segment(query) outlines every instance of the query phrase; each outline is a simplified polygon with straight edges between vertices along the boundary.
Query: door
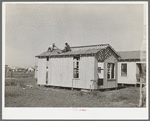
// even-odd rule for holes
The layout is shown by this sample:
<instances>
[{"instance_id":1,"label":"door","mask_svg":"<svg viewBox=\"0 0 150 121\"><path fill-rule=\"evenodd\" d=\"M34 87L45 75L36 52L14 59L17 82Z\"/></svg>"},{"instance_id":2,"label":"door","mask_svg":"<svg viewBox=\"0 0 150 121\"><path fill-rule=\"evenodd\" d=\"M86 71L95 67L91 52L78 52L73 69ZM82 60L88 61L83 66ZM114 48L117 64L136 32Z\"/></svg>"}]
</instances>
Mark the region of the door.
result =
<instances>
[{"instance_id":1,"label":"door","mask_svg":"<svg viewBox=\"0 0 150 121\"><path fill-rule=\"evenodd\" d=\"M101 87L103 86L104 74L104 63L100 63L99 61L98 66L98 86Z\"/></svg>"}]
</instances>

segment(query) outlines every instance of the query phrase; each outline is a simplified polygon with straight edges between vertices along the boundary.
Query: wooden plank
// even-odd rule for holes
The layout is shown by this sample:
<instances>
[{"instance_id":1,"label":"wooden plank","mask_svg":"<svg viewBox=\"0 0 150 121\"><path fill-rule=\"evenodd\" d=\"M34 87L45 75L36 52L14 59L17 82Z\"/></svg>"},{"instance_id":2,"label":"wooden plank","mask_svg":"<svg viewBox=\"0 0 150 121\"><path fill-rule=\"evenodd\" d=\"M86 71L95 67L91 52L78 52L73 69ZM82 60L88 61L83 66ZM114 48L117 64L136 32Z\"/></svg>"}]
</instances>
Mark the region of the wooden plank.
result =
<instances>
[{"instance_id":1,"label":"wooden plank","mask_svg":"<svg viewBox=\"0 0 150 121\"><path fill-rule=\"evenodd\" d=\"M38 69L39 69L38 73L39 71L38 75L38 79L37 84L44 85L46 84L46 59L44 58L42 59L38 59Z\"/></svg>"},{"instance_id":2,"label":"wooden plank","mask_svg":"<svg viewBox=\"0 0 150 121\"><path fill-rule=\"evenodd\" d=\"M52 79L51 75L52 71L52 66L51 57L48 62L48 85L51 85L51 77Z\"/></svg>"},{"instance_id":3,"label":"wooden plank","mask_svg":"<svg viewBox=\"0 0 150 121\"><path fill-rule=\"evenodd\" d=\"M69 86L70 87L72 87L72 83L73 73L73 57L70 57L69 60L69 74L68 72L69 76L68 79L69 77L69 83L70 81Z\"/></svg>"}]
</instances>

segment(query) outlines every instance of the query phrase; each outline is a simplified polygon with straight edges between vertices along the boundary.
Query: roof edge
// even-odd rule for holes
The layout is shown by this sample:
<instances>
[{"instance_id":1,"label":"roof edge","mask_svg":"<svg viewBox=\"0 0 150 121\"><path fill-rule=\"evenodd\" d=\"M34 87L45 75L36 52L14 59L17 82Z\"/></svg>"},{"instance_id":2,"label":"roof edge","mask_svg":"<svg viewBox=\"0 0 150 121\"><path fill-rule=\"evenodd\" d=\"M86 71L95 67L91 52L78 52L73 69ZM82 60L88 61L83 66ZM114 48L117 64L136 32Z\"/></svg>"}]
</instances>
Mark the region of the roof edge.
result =
<instances>
[{"instance_id":1,"label":"roof edge","mask_svg":"<svg viewBox=\"0 0 150 121\"><path fill-rule=\"evenodd\" d=\"M109 46L109 44L99 44L97 45L92 45L80 46L75 46L70 48L78 48L89 47L102 46Z\"/></svg>"},{"instance_id":2,"label":"roof edge","mask_svg":"<svg viewBox=\"0 0 150 121\"><path fill-rule=\"evenodd\" d=\"M122 57L117 53L119 52L115 51L115 50L111 45L107 46L109 47L115 52L119 59L119 57Z\"/></svg>"}]
</instances>

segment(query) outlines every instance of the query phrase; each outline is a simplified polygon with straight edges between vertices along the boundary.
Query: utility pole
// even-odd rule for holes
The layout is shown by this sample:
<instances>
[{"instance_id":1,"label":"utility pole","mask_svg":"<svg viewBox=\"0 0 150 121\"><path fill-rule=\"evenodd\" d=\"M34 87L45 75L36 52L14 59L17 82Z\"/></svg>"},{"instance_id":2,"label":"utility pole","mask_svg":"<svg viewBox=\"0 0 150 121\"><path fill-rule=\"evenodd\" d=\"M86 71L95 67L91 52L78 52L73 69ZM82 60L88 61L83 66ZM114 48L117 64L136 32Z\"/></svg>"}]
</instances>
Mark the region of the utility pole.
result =
<instances>
[{"instance_id":1,"label":"utility pole","mask_svg":"<svg viewBox=\"0 0 150 121\"><path fill-rule=\"evenodd\" d=\"M142 43L140 57L141 61L144 61L145 57L146 59L146 54L143 52L146 51L147 45L146 46L147 34L147 24L148 16L146 15L148 15L147 11L148 13L147 9L148 11L148 6L149 5L145 4L143 6L143 42ZM144 66L145 65L141 65L142 69L142 76L140 78L140 94L139 107L142 107L143 105L143 95L142 91L143 93L143 87L142 89L143 85L144 81L146 85L146 76L145 78L146 74L146 65Z\"/></svg>"}]
</instances>

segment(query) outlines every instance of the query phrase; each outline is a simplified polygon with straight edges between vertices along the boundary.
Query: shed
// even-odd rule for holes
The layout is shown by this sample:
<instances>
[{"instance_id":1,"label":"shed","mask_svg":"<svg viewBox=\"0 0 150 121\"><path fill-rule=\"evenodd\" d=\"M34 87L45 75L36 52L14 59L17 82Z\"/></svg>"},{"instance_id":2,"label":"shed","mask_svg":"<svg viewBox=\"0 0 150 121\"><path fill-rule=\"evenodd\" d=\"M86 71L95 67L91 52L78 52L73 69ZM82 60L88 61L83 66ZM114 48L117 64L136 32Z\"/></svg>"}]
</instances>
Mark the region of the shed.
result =
<instances>
[{"instance_id":1,"label":"shed","mask_svg":"<svg viewBox=\"0 0 150 121\"><path fill-rule=\"evenodd\" d=\"M38 57L38 77L37 84L40 85L47 85L65 87L75 88L88 89L98 89L115 88L118 86L117 71L118 60L119 54L108 44L98 44L100 45L95 45L81 46L71 47L71 51L70 51L60 54L56 53L61 51L59 49L55 49L51 52L47 51L35 57Z\"/></svg>"},{"instance_id":2,"label":"shed","mask_svg":"<svg viewBox=\"0 0 150 121\"><path fill-rule=\"evenodd\" d=\"M140 81L139 76L142 72L142 66L145 65L146 65L146 54L144 54L144 57L143 54L141 56L141 51L139 50L135 50L133 51L118 51L118 53L121 57L120 59L119 57L118 68L118 83L121 84L135 84L135 85L139 83ZM142 52L145 53L147 52L145 51Z\"/></svg>"}]
</instances>

